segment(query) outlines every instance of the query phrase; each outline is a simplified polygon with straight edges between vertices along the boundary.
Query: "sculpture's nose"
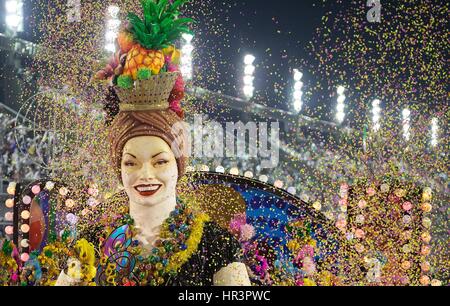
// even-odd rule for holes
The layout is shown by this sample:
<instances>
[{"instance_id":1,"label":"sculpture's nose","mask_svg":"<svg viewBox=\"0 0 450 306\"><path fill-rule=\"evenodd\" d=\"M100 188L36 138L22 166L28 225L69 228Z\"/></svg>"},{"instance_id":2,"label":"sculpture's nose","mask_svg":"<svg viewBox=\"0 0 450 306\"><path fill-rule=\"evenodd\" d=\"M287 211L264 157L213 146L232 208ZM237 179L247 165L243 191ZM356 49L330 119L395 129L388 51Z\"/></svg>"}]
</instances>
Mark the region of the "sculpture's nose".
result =
<instances>
[{"instance_id":1,"label":"sculpture's nose","mask_svg":"<svg viewBox=\"0 0 450 306\"><path fill-rule=\"evenodd\" d=\"M141 179L145 181L146 180L150 180L155 178L155 170L153 166L152 166L150 162L146 163L144 163L142 169L141 175Z\"/></svg>"}]
</instances>

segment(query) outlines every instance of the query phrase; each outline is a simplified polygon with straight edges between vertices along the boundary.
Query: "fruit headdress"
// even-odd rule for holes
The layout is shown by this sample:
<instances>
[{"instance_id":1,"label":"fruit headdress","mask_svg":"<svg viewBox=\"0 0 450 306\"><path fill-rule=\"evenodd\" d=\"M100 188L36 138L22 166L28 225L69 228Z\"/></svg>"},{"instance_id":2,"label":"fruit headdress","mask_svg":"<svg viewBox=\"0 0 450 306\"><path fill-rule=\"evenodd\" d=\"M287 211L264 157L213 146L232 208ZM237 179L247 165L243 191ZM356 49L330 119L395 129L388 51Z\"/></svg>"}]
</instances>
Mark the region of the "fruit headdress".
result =
<instances>
[{"instance_id":1,"label":"fruit headdress","mask_svg":"<svg viewBox=\"0 0 450 306\"><path fill-rule=\"evenodd\" d=\"M181 117L183 113L179 104L184 96L184 82L179 69L180 52L175 46L175 41L185 33L192 34L188 26L194 21L189 18L177 18L180 14L180 8L191 0L141 0L143 15L142 19L134 13L128 13L126 26L118 34L117 42L119 49L113 56L105 67L96 74L95 78L101 80L108 80L119 100L119 107L121 111L138 111L172 109Z\"/></svg>"}]
</instances>

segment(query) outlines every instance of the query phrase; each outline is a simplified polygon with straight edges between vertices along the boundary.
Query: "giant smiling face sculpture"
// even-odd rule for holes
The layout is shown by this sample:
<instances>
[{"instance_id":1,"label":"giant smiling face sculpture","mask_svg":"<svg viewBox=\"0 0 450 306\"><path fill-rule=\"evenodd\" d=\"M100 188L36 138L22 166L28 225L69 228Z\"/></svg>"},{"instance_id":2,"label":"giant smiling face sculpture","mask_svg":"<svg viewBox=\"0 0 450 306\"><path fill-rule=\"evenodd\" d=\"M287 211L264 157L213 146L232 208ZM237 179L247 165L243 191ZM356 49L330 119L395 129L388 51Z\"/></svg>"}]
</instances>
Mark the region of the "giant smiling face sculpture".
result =
<instances>
[{"instance_id":1,"label":"giant smiling face sculpture","mask_svg":"<svg viewBox=\"0 0 450 306\"><path fill-rule=\"evenodd\" d=\"M130 201L136 204L144 206L154 206L174 196L176 192L176 186L178 178L178 168L176 158L169 145L161 138L154 136L140 136L129 139L123 148L121 166L121 176L123 185Z\"/></svg>"}]
</instances>

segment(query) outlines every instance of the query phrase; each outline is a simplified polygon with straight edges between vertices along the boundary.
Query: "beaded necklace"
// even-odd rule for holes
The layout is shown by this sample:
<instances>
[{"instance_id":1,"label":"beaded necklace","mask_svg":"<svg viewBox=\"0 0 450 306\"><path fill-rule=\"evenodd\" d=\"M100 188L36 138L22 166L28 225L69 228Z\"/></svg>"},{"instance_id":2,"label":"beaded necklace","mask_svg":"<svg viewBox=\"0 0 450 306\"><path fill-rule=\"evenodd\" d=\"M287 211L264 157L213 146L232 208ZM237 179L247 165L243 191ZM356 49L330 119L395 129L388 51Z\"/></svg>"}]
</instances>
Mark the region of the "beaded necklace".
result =
<instances>
[{"instance_id":1,"label":"beaded necklace","mask_svg":"<svg viewBox=\"0 0 450 306\"><path fill-rule=\"evenodd\" d=\"M97 274L97 283L101 284L130 286L135 285L163 285L176 275L179 269L191 256L197 249L202 236L204 223L210 220L206 214L194 214L193 210L177 197L177 203L175 208L164 222L162 226L159 239L155 241L155 246L149 255L144 255L142 246L139 241L135 239L137 232L134 226L134 221L128 212L124 214L118 219L116 224L124 224L112 232L104 244L104 256L100 259L101 266Z\"/></svg>"}]
</instances>

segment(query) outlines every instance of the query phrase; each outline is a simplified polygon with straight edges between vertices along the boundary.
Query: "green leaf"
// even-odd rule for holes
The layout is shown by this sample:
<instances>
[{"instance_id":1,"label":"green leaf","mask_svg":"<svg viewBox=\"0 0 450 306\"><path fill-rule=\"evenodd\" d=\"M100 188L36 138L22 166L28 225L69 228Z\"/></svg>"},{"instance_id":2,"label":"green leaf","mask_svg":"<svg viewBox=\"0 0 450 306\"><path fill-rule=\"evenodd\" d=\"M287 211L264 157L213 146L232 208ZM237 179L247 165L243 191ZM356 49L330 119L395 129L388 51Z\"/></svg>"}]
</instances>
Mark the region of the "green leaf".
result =
<instances>
[{"instance_id":1,"label":"green leaf","mask_svg":"<svg viewBox=\"0 0 450 306\"><path fill-rule=\"evenodd\" d=\"M150 1L149 4L149 13L153 16L159 16L158 12L158 8L156 4L152 1Z\"/></svg>"},{"instance_id":2,"label":"green leaf","mask_svg":"<svg viewBox=\"0 0 450 306\"><path fill-rule=\"evenodd\" d=\"M190 29L188 27L184 26L179 26L181 27L177 27L176 29L180 34L181 35L182 33L186 33L190 32Z\"/></svg>"},{"instance_id":3,"label":"green leaf","mask_svg":"<svg viewBox=\"0 0 450 306\"><path fill-rule=\"evenodd\" d=\"M167 0L141 0L141 3L143 11L143 20L133 13L129 13L128 18L133 27L132 32L135 38L143 47L151 49L157 49L162 46L170 44L181 36L182 33L191 33L188 26L195 20L188 18L178 18L179 13L179 8L191 0L175 0L172 4Z\"/></svg>"},{"instance_id":4,"label":"green leaf","mask_svg":"<svg viewBox=\"0 0 450 306\"><path fill-rule=\"evenodd\" d=\"M164 19L166 20L162 21L161 26L162 32L166 32L168 29L172 28L173 24L173 20L169 19Z\"/></svg>"},{"instance_id":5,"label":"green leaf","mask_svg":"<svg viewBox=\"0 0 450 306\"><path fill-rule=\"evenodd\" d=\"M10 256L12 252L13 248L11 243L8 241L4 241L2 248L2 251L5 256Z\"/></svg>"},{"instance_id":6,"label":"green leaf","mask_svg":"<svg viewBox=\"0 0 450 306\"><path fill-rule=\"evenodd\" d=\"M174 23L175 25L182 24L192 23L194 20L191 18L181 18L174 20Z\"/></svg>"},{"instance_id":7,"label":"green leaf","mask_svg":"<svg viewBox=\"0 0 450 306\"><path fill-rule=\"evenodd\" d=\"M175 11L187 2L187 0L178 0L174 2L170 8L170 9L173 13Z\"/></svg>"},{"instance_id":8,"label":"green leaf","mask_svg":"<svg viewBox=\"0 0 450 306\"><path fill-rule=\"evenodd\" d=\"M133 26L133 30L138 31L145 32L145 26L143 21L135 14L130 12L129 14L128 12L128 17L127 17L129 21L132 25Z\"/></svg>"},{"instance_id":9,"label":"green leaf","mask_svg":"<svg viewBox=\"0 0 450 306\"><path fill-rule=\"evenodd\" d=\"M158 18L161 19L162 15L164 12L166 8L168 1L169 0L161 0L158 5L158 9L159 15L158 13Z\"/></svg>"},{"instance_id":10,"label":"green leaf","mask_svg":"<svg viewBox=\"0 0 450 306\"><path fill-rule=\"evenodd\" d=\"M157 34L160 33L160 25L158 24L152 24L152 29L151 29L153 34Z\"/></svg>"},{"instance_id":11,"label":"green leaf","mask_svg":"<svg viewBox=\"0 0 450 306\"><path fill-rule=\"evenodd\" d=\"M174 33L167 35L167 39L166 41L170 42L174 41L179 38L180 38L181 34L180 36L180 33L178 33L174 32Z\"/></svg>"}]
</instances>

